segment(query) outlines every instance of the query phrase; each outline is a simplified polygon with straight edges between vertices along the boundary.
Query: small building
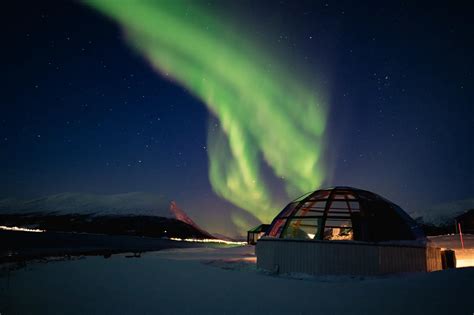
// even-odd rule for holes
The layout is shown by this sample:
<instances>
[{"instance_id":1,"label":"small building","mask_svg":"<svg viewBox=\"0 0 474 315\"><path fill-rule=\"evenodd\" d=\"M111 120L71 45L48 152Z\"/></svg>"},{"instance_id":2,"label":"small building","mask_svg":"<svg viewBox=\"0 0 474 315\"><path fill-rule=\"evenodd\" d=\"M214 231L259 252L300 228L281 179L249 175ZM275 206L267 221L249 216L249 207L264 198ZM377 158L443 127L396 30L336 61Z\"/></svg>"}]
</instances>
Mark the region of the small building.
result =
<instances>
[{"instance_id":1,"label":"small building","mask_svg":"<svg viewBox=\"0 0 474 315\"><path fill-rule=\"evenodd\" d=\"M256 244L257 264L259 268L275 272L299 272L311 274L339 274L372 275L403 272L442 270L441 250L430 246L422 230L412 218L397 205L378 195L364 190L348 187L335 187L316 191L305 195L288 204L274 219L267 232Z\"/></svg>"},{"instance_id":2,"label":"small building","mask_svg":"<svg viewBox=\"0 0 474 315\"><path fill-rule=\"evenodd\" d=\"M255 245L257 242L257 240L261 238L267 231L270 226L269 224L262 224L252 229L247 232L247 243L251 245Z\"/></svg>"}]
</instances>

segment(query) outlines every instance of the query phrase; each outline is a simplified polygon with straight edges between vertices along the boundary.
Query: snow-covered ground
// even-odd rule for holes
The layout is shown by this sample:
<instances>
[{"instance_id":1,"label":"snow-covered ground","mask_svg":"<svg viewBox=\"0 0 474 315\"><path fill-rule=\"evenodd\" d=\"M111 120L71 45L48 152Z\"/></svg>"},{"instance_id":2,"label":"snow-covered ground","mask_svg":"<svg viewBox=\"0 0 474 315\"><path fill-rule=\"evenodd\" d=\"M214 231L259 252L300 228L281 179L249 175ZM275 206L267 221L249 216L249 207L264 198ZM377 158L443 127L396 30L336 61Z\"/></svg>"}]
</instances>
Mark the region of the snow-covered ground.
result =
<instances>
[{"instance_id":1,"label":"snow-covered ground","mask_svg":"<svg viewBox=\"0 0 474 315\"><path fill-rule=\"evenodd\" d=\"M254 247L240 247L219 249L203 248L179 249L148 253L139 258L127 258L123 255L115 255L108 259L96 256L76 260L29 264L26 268L8 272L4 270L0 273L0 313L5 314L167 314L253 314L264 313L289 314L472 314L474 310L472 295L474 291L474 268L466 268L429 273L407 274L382 277L313 277L293 275L277 276L258 271L255 266Z\"/></svg>"}]
</instances>

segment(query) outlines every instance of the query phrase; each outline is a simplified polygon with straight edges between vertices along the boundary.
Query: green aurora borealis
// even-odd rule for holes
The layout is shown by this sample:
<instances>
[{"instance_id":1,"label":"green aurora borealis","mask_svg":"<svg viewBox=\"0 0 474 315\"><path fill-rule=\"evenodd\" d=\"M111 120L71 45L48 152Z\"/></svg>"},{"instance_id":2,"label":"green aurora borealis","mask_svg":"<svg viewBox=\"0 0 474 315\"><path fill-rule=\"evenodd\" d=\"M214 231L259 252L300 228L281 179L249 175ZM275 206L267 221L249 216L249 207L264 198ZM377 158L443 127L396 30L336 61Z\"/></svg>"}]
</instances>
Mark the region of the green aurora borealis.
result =
<instances>
[{"instance_id":1,"label":"green aurora borealis","mask_svg":"<svg viewBox=\"0 0 474 315\"><path fill-rule=\"evenodd\" d=\"M271 49L263 48L249 35L227 23L222 23L225 19L221 16L217 17L198 5L197 1L126 1L88 0L86 3L111 18L122 26L129 44L148 60L152 66L164 76L184 87L205 104L218 122L209 124L208 140L209 178L214 191L220 196L237 206L248 211L264 222L269 222L283 205L274 200L283 200L318 188L325 178L325 171L321 161L327 109L319 92L302 77L285 69L294 69L292 62L283 62L274 56ZM263 161L273 172L275 177L283 181L288 196L275 199L262 169ZM243 225L236 216L233 222L239 226Z\"/></svg>"}]
</instances>

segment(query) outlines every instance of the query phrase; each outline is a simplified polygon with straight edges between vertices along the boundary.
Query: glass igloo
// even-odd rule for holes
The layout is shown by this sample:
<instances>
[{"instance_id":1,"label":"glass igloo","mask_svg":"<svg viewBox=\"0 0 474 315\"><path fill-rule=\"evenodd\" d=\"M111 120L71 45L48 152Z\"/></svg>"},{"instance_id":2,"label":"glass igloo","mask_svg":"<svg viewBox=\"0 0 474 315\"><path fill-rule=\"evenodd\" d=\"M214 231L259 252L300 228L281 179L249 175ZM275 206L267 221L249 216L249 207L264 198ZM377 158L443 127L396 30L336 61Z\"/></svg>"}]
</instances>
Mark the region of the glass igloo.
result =
<instances>
[{"instance_id":1,"label":"glass igloo","mask_svg":"<svg viewBox=\"0 0 474 315\"><path fill-rule=\"evenodd\" d=\"M385 198L371 192L350 187L334 187L309 193L295 200L286 206L273 221L265 237L271 238L317 240L347 240L371 242L410 240L425 242L424 234L415 221L398 206Z\"/></svg>"}]
</instances>

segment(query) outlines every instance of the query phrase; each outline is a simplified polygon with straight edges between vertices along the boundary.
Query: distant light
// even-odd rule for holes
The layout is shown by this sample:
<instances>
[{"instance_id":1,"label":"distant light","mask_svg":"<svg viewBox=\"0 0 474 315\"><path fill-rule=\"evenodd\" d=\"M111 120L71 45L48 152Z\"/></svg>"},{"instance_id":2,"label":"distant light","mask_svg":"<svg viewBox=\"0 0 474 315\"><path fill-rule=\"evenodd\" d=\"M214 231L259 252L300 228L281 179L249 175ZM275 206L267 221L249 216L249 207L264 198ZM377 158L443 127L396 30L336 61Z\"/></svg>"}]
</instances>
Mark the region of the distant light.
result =
<instances>
[{"instance_id":1,"label":"distant light","mask_svg":"<svg viewBox=\"0 0 474 315\"><path fill-rule=\"evenodd\" d=\"M45 230L37 229L32 229L19 227L13 226L14 227L4 226L0 226L0 230L18 231L27 232L33 232L35 233L46 232Z\"/></svg>"},{"instance_id":2,"label":"distant light","mask_svg":"<svg viewBox=\"0 0 474 315\"><path fill-rule=\"evenodd\" d=\"M188 238L184 239L180 238L170 238L170 240L177 241L193 242L202 243L218 243L222 244L239 245L245 245L248 243L246 242L240 242L230 241L219 239L196 239Z\"/></svg>"}]
</instances>

